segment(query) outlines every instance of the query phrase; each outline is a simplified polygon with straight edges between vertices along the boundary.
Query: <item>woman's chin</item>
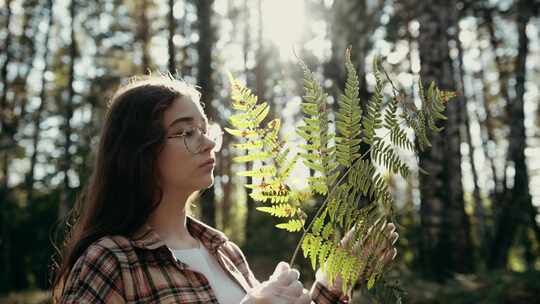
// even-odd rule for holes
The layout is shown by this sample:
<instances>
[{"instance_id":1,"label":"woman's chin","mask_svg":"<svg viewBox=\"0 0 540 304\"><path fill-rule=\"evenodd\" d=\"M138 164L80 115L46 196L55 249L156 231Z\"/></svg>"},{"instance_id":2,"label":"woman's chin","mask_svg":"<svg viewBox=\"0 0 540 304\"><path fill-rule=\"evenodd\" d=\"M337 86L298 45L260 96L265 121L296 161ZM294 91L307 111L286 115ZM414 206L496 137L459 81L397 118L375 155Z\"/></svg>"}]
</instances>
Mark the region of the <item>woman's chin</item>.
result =
<instances>
[{"instance_id":1,"label":"woman's chin","mask_svg":"<svg viewBox=\"0 0 540 304\"><path fill-rule=\"evenodd\" d=\"M209 177L205 177L204 184L203 182L202 189L206 189L212 187L214 183L214 178L213 174L211 174L207 176Z\"/></svg>"}]
</instances>

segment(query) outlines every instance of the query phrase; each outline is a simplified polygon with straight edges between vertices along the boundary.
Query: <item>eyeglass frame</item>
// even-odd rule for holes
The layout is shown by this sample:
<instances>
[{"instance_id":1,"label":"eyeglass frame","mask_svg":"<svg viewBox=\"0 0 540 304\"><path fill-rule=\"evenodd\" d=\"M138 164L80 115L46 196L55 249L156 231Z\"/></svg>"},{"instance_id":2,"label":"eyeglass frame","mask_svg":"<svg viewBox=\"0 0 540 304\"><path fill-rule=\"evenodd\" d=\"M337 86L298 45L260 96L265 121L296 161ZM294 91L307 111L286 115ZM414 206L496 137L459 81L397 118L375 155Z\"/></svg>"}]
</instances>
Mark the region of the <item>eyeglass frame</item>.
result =
<instances>
[{"instance_id":1,"label":"eyeglass frame","mask_svg":"<svg viewBox=\"0 0 540 304\"><path fill-rule=\"evenodd\" d=\"M205 137L211 140L216 145L211 149L216 152L220 150L222 145L222 137L224 133L218 123L207 123L206 128L198 125L189 127L194 129L192 131L199 130L200 134L198 145L198 148L196 152L191 151L187 142L187 130L182 130L177 134L169 135L165 138L169 139L178 138L182 137L183 139L184 145L188 151L194 155L201 153L202 151L201 147L203 146L203 138ZM214 138L209 137L211 131L218 132L211 136ZM216 148L217 144L217 139L221 139L218 148ZM212 128L216 128L213 131Z\"/></svg>"}]
</instances>

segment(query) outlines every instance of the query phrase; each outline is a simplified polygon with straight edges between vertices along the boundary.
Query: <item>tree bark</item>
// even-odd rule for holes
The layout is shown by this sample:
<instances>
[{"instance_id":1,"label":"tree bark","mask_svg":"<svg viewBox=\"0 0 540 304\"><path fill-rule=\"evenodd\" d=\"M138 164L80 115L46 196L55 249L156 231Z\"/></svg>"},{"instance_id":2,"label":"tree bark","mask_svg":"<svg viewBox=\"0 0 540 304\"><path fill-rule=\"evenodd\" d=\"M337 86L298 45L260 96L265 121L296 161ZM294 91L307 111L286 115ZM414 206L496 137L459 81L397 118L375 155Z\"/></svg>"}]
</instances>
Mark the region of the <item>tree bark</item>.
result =
<instances>
[{"instance_id":1,"label":"tree bark","mask_svg":"<svg viewBox=\"0 0 540 304\"><path fill-rule=\"evenodd\" d=\"M141 66L143 75L149 71L150 67L150 58L148 52L148 47L150 38L149 23L147 15L148 5L148 0L141 0L140 14L139 18L138 35L139 41L141 45L141 49L142 53L141 58L142 65Z\"/></svg>"},{"instance_id":2,"label":"tree bark","mask_svg":"<svg viewBox=\"0 0 540 304\"><path fill-rule=\"evenodd\" d=\"M205 106L206 114L211 121L217 119L212 104L215 92L213 77L212 60L212 52L215 42L215 31L212 25L212 10L213 0L201 0L196 2L199 37L197 44L198 60L198 73L197 82L200 87L202 95L201 99ZM215 227L216 222L215 215L215 197L214 186L204 191L201 197L201 206L202 218L205 223Z\"/></svg>"},{"instance_id":3,"label":"tree bark","mask_svg":"<svg viewBox=\"0 0 540 304\"><path fill-rule=\"evenodd\" d=\"M49 50L48 45L53 22L53 0L47 0L48 16L48 26L45 35L44 44L45 48L44 49L43 60L45 64L41 77L41 88L39 97L40 103L36 111L32 113L34 128L32 136L32 154L30 158L30 169L26 176L25 181L27 196L27 200L32 203L33 199L33 189L35 177L35 168L37 163L38 147L41 131L40 127L41 121L41 116L46 103L46 87L47 83L45 75L49 68Z\"/></svg>"},{"instance_id":4,"label":"tree bark","mask_svg":"<svg viewBox=\"0 0 540 304\"><path fill-rule=\"evenodd\" d=\"M169 57L168 64L168 69L171 74L176 74L176 62L175 58L176 54L175 49L174 40L176 25L176 21L175 21L173 9L175 0L169 0L168 3L169 8L168 17L168 29L169 33L168 42L168 53Z\"/></svg>"},{"instance_id":5,"label":"tree bark","mask_svg":"<svg viewBox=\"0 0 540 304\"><path fill-rule=\"evenodd\" d=\"M464 80L465 74L463 67L463 49L460 39L455 39L458 52L458 60L459 90L460 92L457 98L459 115L464 123L465 132L464 133L467 144L469 148L469 154L473 183L474 225L474 235L482 256L485 256L486 252L485 242L489 240L486 228L486 212L481 198L480 189L478 182L478 172L474 156L475 148L472 142L472 135L470 123L470 114L467 106L469 102L468 94L465 91L465 84ZM457 22L455 25L459 38L459 25Z\"/></svg>"},{"instance_id":6,"label":"tree bark","mask_svg":"<svg viewBox=\"0 0 540 304\"><path fill-rule=\"evenodd\" d=\"M356 66L359 82L359 96L361 105L364 110L370 95L368 91L366 79L366 69L365 58L372 46L371 35L380 24L380 17L383 11L384 1L363 1L334 1L331 10L327 13L331 16L330 25L330 37L332 37L332 54L329 62L325 63L324 70L325 76L333 80L336 91L333 95L337 97L337 91L343 91L345 86L346 74L343 62L346 48L352 46L351 59ZM337 102L332 105L337 107ZM372 2L371 6L366 2Z\"/></svg>"},{"instance_id":7,"label":"tree bark","mask_svg":"<svg viewBox=\"0 0 540 304\"><path fill-rule=\"evenodd\" d=\"M71 119L74 111L73 100L75 96L74 84L75 78L75 73L74 68L77 55L77 42L75 36L75 20L77 8L76 0L72 0L70 4L70 31L70 42L69 53L70 59L68 77L68 96L65 102L64 115L64 153L62 163L63 181L63 185L58 212L59 218L63 218L67 213L70 207L70 192L71 194L69 173L71 166L72 159L70 150L72 145L72 141L71 136L73 132L71 123Z\"/></svg>"},{"instance_id":8,"label":"tree bark","mask_svg":"<svg viewBox=\"0 0 540 304\"><path fill-rule=\"evenodd\" d=\"M510 249L520 226L526 227L530 225L534 229L538 229L535 218L537 211L533 205L529 187L529 177L525 154L526 142L526 136L524 122L524 102L526 67L529 41L525 31L531 16L531 9L534 5L533 1L527 0L520 0L517 6L518 52L515 71L516 85L516 95L509 108L510 114L510 130L508 155L515 172L512 189L509 190L510 198L503 203L503 210L500 214L498 221L489 264L490 268L502 268L506 267Z\"/></svg>"},{"instance_id":9,"label":"tree bark","mask_svg":"<svg viewBox=\"0 0 540 304\"><path fill-rule=\"evenodd\" d=\"M511 76L511 72L505 65L503 59L497 51L501 46L501 41L496 37L495 30L495 24L493 18L493 9L487 8L483 11L483 15L488 33L490 43L495 59L495 63L497 68L498 76L499 91L504 103L504 111L501 118L504 125L510 125L510 112L511 102L508 83ZM502 178L495 180L496 197L504 201L507 191L507 174L506 176L508 160L504 165ZM493 134L493 126L490 124L488 128L490 134ZM486 102L486 111L491 112L489 108L491 106ZM501 207L499 203L497 207Z\"/></svg>"},{"instance_id":10,"label":"tree bark","mask_svg":"<svg viewBox=\"0 0 540 304\"><path fill-rule=\"evenodd\" d=\"M445 130L440 134L430 134L433 146L420 154L420 166L430 174L420 176L421 209L420 209L422 234L421 239L420 261L424 275L437 279L443 279L450 276L454 272L471 272L473 267L472 248L469 231L469 222L464 210L461 168L460 137L460 121L458 103L454 101L448 104L446 114L448 120L440 124ZM432 80L443 90L455 90L454 73L450 56L449 41L454 38L448 30L455 26L456 20L455 1L432 1L422 1L419 7L419 22L421 26L419 37L419 47L421 63L421 75L425 89Z\"/></svg>"}]
</instances>

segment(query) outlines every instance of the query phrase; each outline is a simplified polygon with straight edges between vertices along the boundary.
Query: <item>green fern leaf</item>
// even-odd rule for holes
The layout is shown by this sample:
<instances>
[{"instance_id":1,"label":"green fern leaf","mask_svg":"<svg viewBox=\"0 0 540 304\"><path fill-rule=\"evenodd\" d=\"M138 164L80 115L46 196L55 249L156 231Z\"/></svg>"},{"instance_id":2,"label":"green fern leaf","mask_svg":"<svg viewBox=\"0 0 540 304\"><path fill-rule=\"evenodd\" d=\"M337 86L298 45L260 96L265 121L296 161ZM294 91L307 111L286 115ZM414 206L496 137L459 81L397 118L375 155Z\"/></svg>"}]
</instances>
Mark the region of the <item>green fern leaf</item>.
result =
<instances>
[{"instance_id":1,"label":"green fern leaf","mask_svg":"<svg viewBox=\"0 0 540 304\"><path fill-rule=\"evenodd\" d=\"M292 219L285 223L281 223L276 225L277 228L284 229L290 232L295 232L300 231L303 227L305 221L300 219Z\"/></svg>"},{"instance_id":2,"label":"green fern leaf","mask_svg":"<svg viewBox=\"0 0 540 304\"><path fill-rule=\"evenodd\" d=\"M240 176L249 176L257 178L270 177L274 176L276 173L276 169L275 167L271 165L266 165L268 166L263 166L259 168L252 170L248 171L244 171L237 173Z\"/></svg>"},{"instance_id":3,"label":"green fern leaf","mask_svg":"<svg viewBox=\"0 0 540 304\"><path fill-rule=\"evenodd\" d=\"M269 159L272 155L268 152L255 152L247 155L237 156L233 158L233 161L236 162L250 162L258 160L264 160Z\"/></svg>"},{"instance_id":4,"label":"green fern leaf","mask_svg":"<svg viewBox=\"0 0 540 304\"><path fill-rule=\"evenodd\" d=\"M256 209L262 212L268 213L276 217L292 217L296 215L298 211L299 210L295 207L288 204L277 204L279 205L274 205L270 207L257 207Z\"/></svg>"}]
</instances>

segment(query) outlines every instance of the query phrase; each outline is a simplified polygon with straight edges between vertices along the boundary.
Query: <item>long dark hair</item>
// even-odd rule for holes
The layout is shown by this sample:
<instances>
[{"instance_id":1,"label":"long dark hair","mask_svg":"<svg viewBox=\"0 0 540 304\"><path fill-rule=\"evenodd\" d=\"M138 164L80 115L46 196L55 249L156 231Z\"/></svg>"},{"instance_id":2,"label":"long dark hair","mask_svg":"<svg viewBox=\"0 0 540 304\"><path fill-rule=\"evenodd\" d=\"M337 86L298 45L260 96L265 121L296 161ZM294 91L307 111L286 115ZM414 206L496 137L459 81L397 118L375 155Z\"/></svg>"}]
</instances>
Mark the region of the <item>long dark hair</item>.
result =
<instances>
[{"instance_id":1,"label":"long dark hair","mask_svg":"<svg viewBox=\"0 0 540 304\"><path fill-rule=\"evenodd\" d=\"M189 98L198 104L200 96L199 92L187 84L168 75L132 77L127 84L119 88L111 99L101 132L92 174L77 202L65 222L70 223L64 243L58 254L59 260L56 267L52 286L53 297L56 302L62 294L65 281L71 269L77 260L92 243L106 235L128 235L133 233L144 224L161 199L162 194L156 170L156 159L164 144L165 131L162 125L163 112L178 98Z\"/></svg>"}]
</instances>

